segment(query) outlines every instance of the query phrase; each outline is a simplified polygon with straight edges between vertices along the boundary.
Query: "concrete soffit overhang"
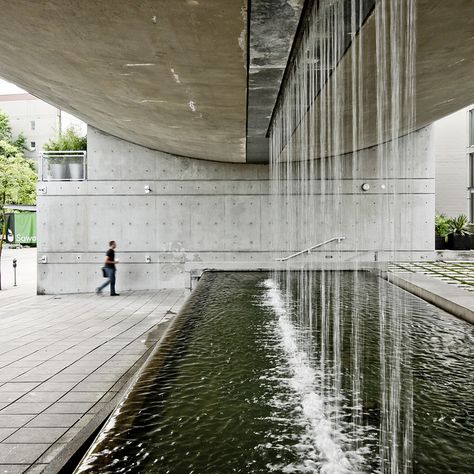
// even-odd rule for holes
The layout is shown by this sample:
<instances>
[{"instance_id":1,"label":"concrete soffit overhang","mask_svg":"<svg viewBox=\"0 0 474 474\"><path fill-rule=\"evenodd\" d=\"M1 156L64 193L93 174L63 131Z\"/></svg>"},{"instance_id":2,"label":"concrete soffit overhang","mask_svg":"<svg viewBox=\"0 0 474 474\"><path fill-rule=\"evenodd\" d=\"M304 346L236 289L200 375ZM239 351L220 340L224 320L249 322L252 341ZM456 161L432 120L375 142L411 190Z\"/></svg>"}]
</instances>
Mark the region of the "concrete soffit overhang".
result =
<instances>
[{"instance_id":1,"label":"concrete soffit overhang","mask_svg":"<svg viewBox=\"0 0 474 474\"><path fill-rule=\"evenodd\" d=\"M41 99L75 115L97 129L135 144L177 155L216 161L244 163L246 159L247 30L247 0L108 0L81 2L70 0L0 0L0 76L22 87Z\"/></svg>"},{"instance_id":2,"label":"concrete soffit overhang","mask_svg":"<svg viewBox=\"0 0 474 474\"><path fill-rule=\"evenodd\" d=\"M0 76L24 88L36 96L75 115L99 130L138 145L172 154L213 161L241 163L267 163L269 155L267 134L280 91L285 88L285 73L291 65L291 50L296 51L299 36L309 2L325 0L146 0L83 2L80 9L73 0L0 0ZM474 0L458 0L451 2L417 0L416 107L416 127L421 127L474 102ZM375 60L375 20L373 14L368 16L358 35L364 49L364 82L367 86L364 108L365 145L371 146L377 143L372 125L376 114L376 87L371 87L377 75ZM351 44L346 52L333 73L342 75L337 81L350 89ZM352 112L348 106L344 126L350 132ZM360 0L370 6L375 0ZM351 152L350 140L344 149Z\"/></svg>"}]
</instances>

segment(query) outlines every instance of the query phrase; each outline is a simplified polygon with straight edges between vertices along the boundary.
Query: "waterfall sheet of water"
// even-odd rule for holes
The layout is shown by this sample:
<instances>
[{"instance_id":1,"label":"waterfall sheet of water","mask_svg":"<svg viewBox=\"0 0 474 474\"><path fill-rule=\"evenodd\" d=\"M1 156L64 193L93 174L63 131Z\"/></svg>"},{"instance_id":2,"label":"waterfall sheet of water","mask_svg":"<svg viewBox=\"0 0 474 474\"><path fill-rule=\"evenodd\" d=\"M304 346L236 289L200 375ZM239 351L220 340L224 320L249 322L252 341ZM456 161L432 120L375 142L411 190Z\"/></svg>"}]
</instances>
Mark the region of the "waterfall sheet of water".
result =
<instances>
[{"instance_id":1,"label":"waterfall sheet of water","mask_svg":"<svg viewBox=\"0 0 474 474\"><path fill-rule=\"evenodd\" d=\"M291 314L297 327L305 322L319 330L294 334L287 316L282 331L286 331L285 340L291 341L290 358L297 354L302 367L305 353L310 361L316 345L319 358L312 367L318 374L318 384L313 387L321 412L317 416L329 423L336 439L340 432L351 441L339 448L348 452L338 454L339 459L361 448L357 434L364 430L361 369L365 326L358 309L358 301L354 301L351 316L351 394L342 393L341 357L343 314L339 307L340 280L335 269L337 263L350 259L354 269L370 255L394 258L402 249L408 257L413 248L413 233L409 222L405 199L400 198L396 180L410 175L409 161L416 143L411 134L415 121L415 0L376 0L373 12L364 25L367 3L361 0L323 0L313 3L305 22L300 43L274 114L271 129L271 176L275 257L287 255L336 236L348 236L344 243L326 253L315 253L289 260L283 277L275 272L274 279L284 292L285 314ZM379 356L381 366L378 470L383 473L411 472L413 435L410 354L403 348L402 321L409 318L403 296L398 295L394 304L390 288L385 285L380 290ZM368 127L375 128L377 140L374 176L385 183L375 199L358 191L366 176L364 161L368 159L365 140ZM312 285L310 268L317 266L318 259L325 261L320 286L320 300L315 305L308 293ZM331 468L333 459L315 442L323 460L318 469L322 472L347 472ZM367 103L370 89L376 91L376 105ZM290 292L297 287L298 302L291 301ZM358 272L354 272L353 286L358 287ZM358 466L346 467L348 472L359 472ZM372 28L372 41L367 41L367 29ZM368 77L366 73L372 66L375 77ZM405 236L403 249L400 243L400 232ZM402 386L401 379L410 381ZM345 420L350 416L350 428Z\"/></svg>"}]
</instances>

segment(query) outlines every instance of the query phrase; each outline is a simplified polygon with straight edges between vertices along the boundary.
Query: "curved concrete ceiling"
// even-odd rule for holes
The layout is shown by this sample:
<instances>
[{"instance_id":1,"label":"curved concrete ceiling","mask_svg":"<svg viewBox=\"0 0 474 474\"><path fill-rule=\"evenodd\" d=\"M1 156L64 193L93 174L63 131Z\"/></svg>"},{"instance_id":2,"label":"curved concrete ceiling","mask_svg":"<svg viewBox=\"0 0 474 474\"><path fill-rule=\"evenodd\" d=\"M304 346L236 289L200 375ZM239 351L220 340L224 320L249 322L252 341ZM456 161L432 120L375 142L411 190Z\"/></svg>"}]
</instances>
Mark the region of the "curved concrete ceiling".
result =
<instances>
[{"instance_id":1,"label":"curved concrete ceiling","mask_svg":"<svg viewBox=\"0 0 474 474\"><path fill-rule=\"evenodd\" d=\"M246 158L247 0L107 0L80 2L69 0L0 0L0 75L48 102L60 107L99 129L134 143L175 154L210 160L244 162Z\"/></svg>"},{"instance_id":2,"label":"curved concrete ceiling","mask_svg":"<svg viewBox=\"0 0 474 474\"><path fill-rule=\"evenodd\" d=\"M246 162L247 80L247 0L108 0L81 2L70 0L0 0L0 75L31 92L35 95L74 114L96 128L134 143L165 152L202 159L233 162ZM474 102L474 0L417 0L417 126L422 126ZM365 53L364 70L366 88L364 141L367 147L376 143L374 123L376 106L375 93L375 31L373 15L367 21L360 34ZM255 11L265 12L256 23L255 36L270 34L260 42L271 41L272 31L285 23L275 22L279 4L293 5L293 13L301 8L301 0L252 0L266 7ZM337 71L344 76L343 82L348 91L351 87L350 46ZM347 109L345 127L350 132L352 111ZM263 117L270 115L271 100L267 100ZM282 41L286 54L292 41ZM286 24L295 28L297 15ZM264 128L259 121L250 131ZM257 84L253 92L256 96L261 85ZM258 48L252 48L251 54L258 54ZM345 150L350 152L350 138ZM287 39L292 39L292 32L288 31Z\"/></svg>"}]
</instances>

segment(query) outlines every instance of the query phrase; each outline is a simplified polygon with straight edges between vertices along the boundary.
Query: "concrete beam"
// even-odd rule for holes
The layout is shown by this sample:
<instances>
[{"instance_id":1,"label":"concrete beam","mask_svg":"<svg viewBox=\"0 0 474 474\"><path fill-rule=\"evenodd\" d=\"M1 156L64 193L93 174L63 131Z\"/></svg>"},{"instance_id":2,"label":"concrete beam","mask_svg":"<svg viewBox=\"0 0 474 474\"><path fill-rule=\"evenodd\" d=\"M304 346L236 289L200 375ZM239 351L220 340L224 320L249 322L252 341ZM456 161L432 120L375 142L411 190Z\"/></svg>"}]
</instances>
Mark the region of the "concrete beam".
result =
<instances>
[{"instance_id":1,"label":"concrete beam","mask_svg":"<svg viewBox=\"0 0 474 474\"><path fill-rule=\"evenodd\" d=\"M304 0L252 0L250 4L249 21L249 64L247 118L247 163L267 163L269 159L269 142L266 134L274 106L279 92L282 79L284 74L303 7Z\"/></svg>"}]
</instances>

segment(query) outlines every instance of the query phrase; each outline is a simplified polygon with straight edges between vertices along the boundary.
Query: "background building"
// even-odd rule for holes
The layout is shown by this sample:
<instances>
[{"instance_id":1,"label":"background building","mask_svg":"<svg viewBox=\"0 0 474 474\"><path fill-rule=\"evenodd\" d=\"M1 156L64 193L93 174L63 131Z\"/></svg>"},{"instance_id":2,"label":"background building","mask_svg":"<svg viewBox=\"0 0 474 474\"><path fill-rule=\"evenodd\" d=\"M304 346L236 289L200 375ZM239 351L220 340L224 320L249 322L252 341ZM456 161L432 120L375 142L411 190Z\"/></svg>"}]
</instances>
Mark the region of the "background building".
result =
<instances>
[{"instance_id":1,"label":"background building","mask_svg":"<svg viewBox=\"0 0 474 474\"><path fill-rule=\"evenodd\" d=\"M436 163L436 212L452 217L462 214L469 216L470 221L474 223L474 104L445 117L433 123L433 139Z\"/></svg>"},{"instance_id":2,"label":"background building","mask_svg":"<svg viewBox=\"0 0 474 474\"><path fill-rule=\"evenodd\" d=\"M86 132L86 124L73 116L45 102L26 92L20 92L11 94L0 94L0 110L7 114L10 120L13 135L15 138L22 132L26 138L26 143L27 149L24 154L29 158L37 161L45 143L47 143L51 138L55 138L62 129L63 131L72 126L83 136Z\"/></svg>"}]
</instances>

